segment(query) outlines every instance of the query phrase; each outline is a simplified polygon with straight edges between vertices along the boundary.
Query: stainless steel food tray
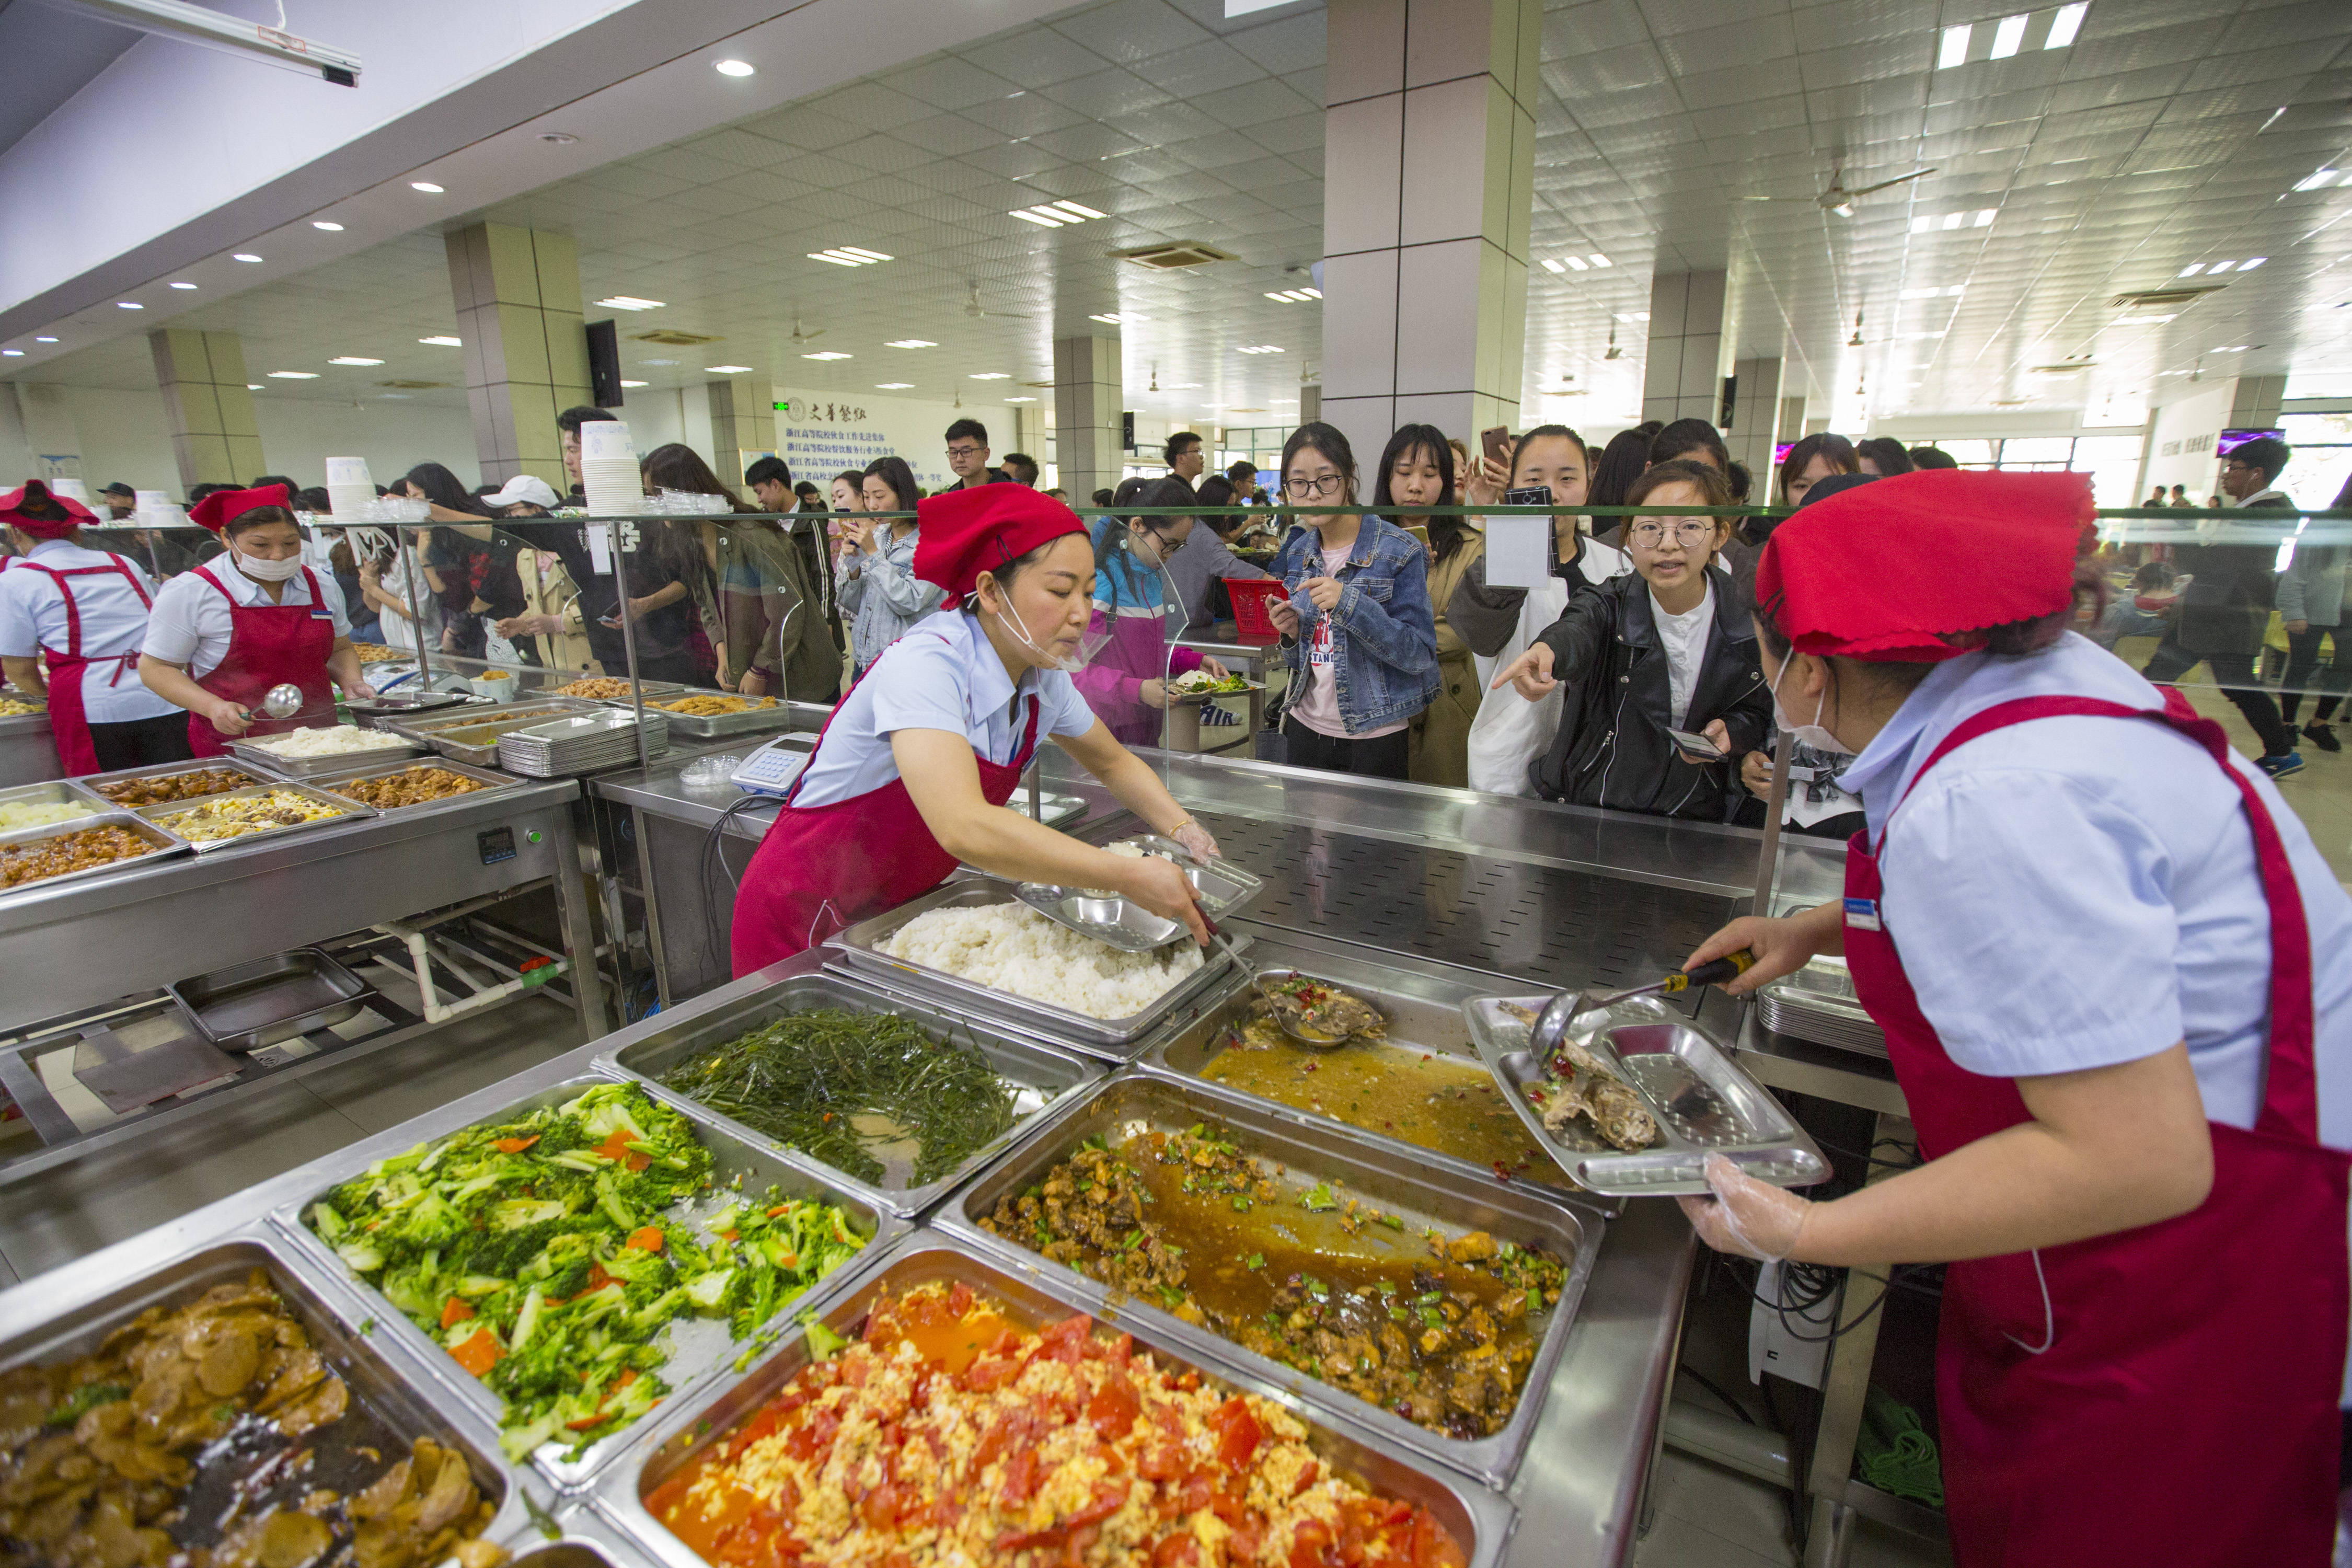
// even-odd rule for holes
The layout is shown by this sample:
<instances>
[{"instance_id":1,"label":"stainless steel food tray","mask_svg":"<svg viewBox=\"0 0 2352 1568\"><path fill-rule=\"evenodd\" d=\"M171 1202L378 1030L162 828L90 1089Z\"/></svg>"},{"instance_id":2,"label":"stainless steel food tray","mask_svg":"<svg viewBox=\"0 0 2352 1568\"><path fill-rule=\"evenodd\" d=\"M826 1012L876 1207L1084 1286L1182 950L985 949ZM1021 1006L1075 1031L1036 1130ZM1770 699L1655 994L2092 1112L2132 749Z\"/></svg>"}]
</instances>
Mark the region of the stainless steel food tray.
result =
<instances>
[{"instance_id":1,"label":"stainless steel food tray","mask_svg":"<svg viewBox=\"0 0 2352 1568\"><path fill-rule=\"evenodd\" d=\"M262 766L288 779L303 779L346 769L356 763L416 754L427 748L388 726L369 730L370 734L396 736L401 743L373 749L365 752L346 752L306 758L284 757L253 742L241 740L230 740L227 749L239 763Z\"/></svg>"},{"instance_id":2,"label":"stainless steel food tray","mask_svg":"<svg viewBox=\"0 0 2352 1568\"><path fill-rule=\"evenodd\" d=\"M1333 944L1257 927L1253 952L1263 977L1275 966L1290 966L1328 981L1379 1006L1388 1017L1387 1045L1426 1053L1486 1071L1470 1036L1460 1004L1491 985L1491 979L1463 971L1452 976L1428 974L1389 960L1353 956ZM1220 1094L1242 1097L1275 1114L1341 1132L1402 1165L1422 1164L1472 1181L1495 1181L1496 1170L1403 1139L1255 1095L1231 1083L1204 1079L1205 1072L1228 1048L1229 1031L1248 1020L1255 987L1244 985L1182 1026L1156 1034L1138 1061L1144 1071L1192 1082L1206 1081ZM1548 1158L1530 1167L1509 1170L1507 1178L1574 1194L1574 1184ZM1498 1083L1492 1109L1521 1130L1516 1116L1504 1107ZM1577 1194L1585 1202L1614 1207L1591 1194Z\"/></svg>"},{"instance_id":3,"label":"stainless steel food tray","mask_svg":"<svg viewBox=\"0 0 2352 1568\"><path fill-rule=\"evenodd\" d=\"M690 689L683 683L660 680L643 680L638 683L638 690L648 699L674 697L686 694ZM628 698L592 697L562 691L556 687L544 688L544 695L570 702L593 704L617 701L626 704ZM603 679L625 679L619 676ZM576 682L562 682L567 686Z\"/></svg>"},{"instance_id":4,"label":"stainless steel food tray","mask_svg":"<svg viewBox=\"0 0 2352 1568\"><path fill-rule=\"evenodd\" d=\"M446 758L408 759L371 765L319 776L310 781L312 787L345 799L341 787L362 781L392 777L406 772L437 769L481 783L486 789L444 799L475 799L493 791L520 788L527 782L490 769L478 767ZM381 814L415 808L412 806L371 807ZM419 804L440 804L436 801Z\"/></svg>"},{"instance_id":5,"label":"stainless steel food tray","mask_svg":"<svg viewBox=\"0 0 2352 1568\"><path fill-rule=\"evenodd\" d=\"M1308 1441L1329 1471L1354 1479L1377 1493L1425 1506L1463 1547L1470 1568L1499 1568L1517 1517L1505 1499L1426 1461L1391 1437L1296 1396L1284 1383L1165 1330L1162 1320L1112 1307L1073 1287L1074 1276L972 1248L957 1237L925 1232L898 1241L880 1263L819 1313L819 1321L843 1338L857 1335L876 1300L886 1293L903 1296L922 1286L964 1282L1024 1327L1035 1328L1084 1310L1134 1334L1137 1346L1171 1372L1194 1371L1221 1392L1246 1392L1288 1408L1308 1426ZM716 1400L676 1401L657 1419L644 1461L617 1467L599 1484L595 1500L600 1511L666 1568L703 1568L703 1560L650 1515L643 1500L700 1452L720 1440L806 1368L810 1358L804 1336L793 1333L756 1372Z\"/></svg>"},{"instance_id":6,"label":"stainless steel food tray","mask_svg":"<svg viewBox=\"0 0 2352 1568\"><path fill-rule=\"evenodd\" d=\"M1463 1010L1481 1058L1506 1088L1506 1097L1529 1131L1580 1185L1620 1197L1706 1192L1701 1163L1709 1153L1722 1153L1759 1180L1790 1187L1817 1184L1832 1173L1814 1142L1776 1100L1699 1026L1649 995L1612 1005L1589 1043L1594 1054L1634 1089L1659 1123L1659 1141L1648 1150L1628 1152L1607 1144L1580 1119L1556 1133L1548 1130L1525 1091L1545 1079L1528 1047L1528 1025L1501 1009L1508 1003L1539 1013L1549 996L1481 997L1464 1002Z\"/></svg>"},{"instance_id":7,"label":"stainless steel food tray","mask_svg":"<svg viewBox=\"0 0 2352 1568\"><path fill-rule=\"evenodd\" d=\"M648 758L668 753L667 716L649 709L641 720L634 713L602 706L594 711L561 716L505 731L499 738L498 765L504 771L534 778L565 776L625 765L639 760L641 731L643 753Z\"/></svg>"},{"instance_id":8,"label":"stainless steel food tray","mask_svg":"<svg viewBox=\"0 0 2352 1568\"><path fill-rule=\"evenodd\" d=\"M382 1340L380 1319L362 1317L341 1293L319 1288L297 1258L270 1237L236 1237L169 1259L94 1302L74 1303L45 1320L0 1321L0 1369L74 1358L96 1350L110 1335L152 1308L179 1306L222 1284L241 1284L258 1268L305 1329L325 1363L343 1379L355 1399L405 1441L425 1436L465 1457L479 1493L498 1506L484 1540L507 1541L529 1527L521 1494L496 1451L447 1410L432 1381ZM28 1309L40 1298L19 1290L14 1299Z\"/></svg>"},{"instance_id":9,"label":"stainless steel food tray","mask_svg":"<svg viewBox=\"0 0 2352 1568\"><path fill-rule=\"evenodd\" d=\"M138 808L134 814L186 840L191 849L203 856L307 831L313 831L346 821L377 816L376 809L313 786L289 780L218 793L194 800ZM275 794L290 794L333 810L338 816L313 821L275 826L226 837L201 840L188 837L170 826L172 817L232 801L260 798Z\"/></svg>"},{"instance_id":10,"label":"stainless steel food tray","mask_svg":"<svg viewBox=\"0 0 2352 1568\"><path fill-rule=\"evenodd\" d=\"M1370 1224L1356 1237L1367 1252L1424 1258L1429 1230L1454 1238L1474 1229L1548 1252L1567 1268L1560 1301L1551 1310L1512 1416L1501 1433L1466 1441L1434 1433L1137 1299L1119 1299L1090 1278L1070 1271L1066 1288L1094 1309L1152 1326L1172 1342L1285 1389L1307 1406L1380 1434L1393 1444L1437 1458L1500 1489L1507 1486L1524 1453L1582 1297L1604 1231L1601 1221L1531 1187L1460 1184L1446 1173L1400 1162L1323 1124L1278 1115L1263 1101L1197 1083L1133 1075L1114 1079L1039 1131L949 1203L933 1223L989 1254L1040 1267L1038 1255L978 1226L1002 1198L1020 1194L1092 1137L1115 1147L1129 1136L1150 1131L1179 1131L1201 1123L1223 1129L1242 1153L1280 1169L1279 1184L1301 1190L1321 1182L1403 1219L1402 1229Z\"/></svg>"},{"instance_id":11,"label":"stainless steel food tray","mask_svg":"<svg viewBox=\"0 0 2352 1568\"><path fill-rule=\"evenodd\" d=\"M1054 828L1084 816L1088 809L1087 801L1079 796L1041 792L1040 804L1045 826ZM1026 789L1018 788L1006 806L1024 816L1029 816L1029 803Z\"/></svg>"},{"instance_id":12,"label":"stainless steel food tray","mask_svg":"<svg viewBox=\"0 0 2352 1568\"><path fill-rule=\"evenodd\" d=\"M594 703L566 699L500 706L493 710L475 708L463 714L385 724L383 728L416 742L419 750L430 750L472 766L491 767L499 763L499 740L509 731L571 714L596 710ZM472 743L453 738L456 732L478 730L490 732L488 743Z\"/></svg>"},{"instance_id":13,"label":"stainless steel food tray","mask_svg":"<svg viewBox=\"0 0 2352 1568\"><path fill-rule=\"evenodd\" d=\"M361 728L385 729L390 723L425 715L472 705L472 699L457 692L394 690L372 699L347 699L343 705Z\"/></svg>"},{"instance_id":14,"label":"stainless steel food tray","mask_svg":"<svg viewBox=\"0 0 2352 1568\"><path fill-rule=\"evenodd\" d=\"M1080 887L1024 881L1015 890L1020 901L1080 933L1124 952L1142 952L1164 946L1187 936L1184 923L1160 915L1113 891ZM1149 854L1171 861L1181 870L1209 921L1221 920L1257 895L1264 886L1258 878L1222 859L1202 862L1173 839L1147 832L1110 840L1103 847L1115 844L1139 845Z\"/></svg>"},{"instance_id":15,"label":"stainless steel food tray","mask_svg":"<svg viewBox=\"0 0 2352 1568\"><path fill-rule=\"evenodd\" d=\"M1122 1060L1139 1053L1143 1037L1165 1022L1205 1003L1218 988L1238 983L1224 952L1213 948L1205 952L1202 965L1139 1013L1118 1019L1100 1019L1027 997L1003 992L878 952L878 944L929 910L1018 902L1012 885L992 878L976 876L952 879L933 891L843 930L826 943L849 967L885 987L947 1009L975 1014L1098 1055Z\"/></svg>"},{"instance_id":16,"label":"stainless steel food tray","mask_svg":"<svg viewBox=\"0 0 2352 1568\"><path fill-rule=\"evenodd\" d=\"M1087 1058L944 1014L936 1008L860 984L848 976L818 973L794 975L763 991L661 1029L596 1059L602 1065L643 1082L649 1092L751 1143L772 1148L875 1206L909 1216L921 1214L1018 1140L1034 1125L1102 1076L1103 1068ZM914 1020L934 1038L970 1047L985 1056L1001 1078L1015 1088L1013 1126L941 1176L919 1186L911 1185L910 1154L885 1158L886 1174L879 1184L868 1183L715 1110L659 1081L661 1075L710 1047L725 1044L786 1015L823 1009L892 1014Z\"/></svg>"},{"instance_id":17,"label":"stainless steel food tray","mask_svg":"<svg viewBox=\"0 0 2352 1568\"><path fill-rule=\"evenodd\" d=\"M142 809L104 797L103 785L122 782L224 769L245 773L253 784L268 783L286 776L280 771L241 759L215 757L147 766L86 777L76 782L82 787L107 799L112 809L127 811ZM206 797L190 796L191 801Z\"/></svg>"},{"instance_id":18,"label":"stainless steel food tray","mask_svg":"<svg viewBox=\"0 0 2352 1568\"><path fill-rule=\"evenodd\" d=\"M200 1036L223 1050L242 1054L350 1020L378 993L321 949L307 946L177 982L165 988Z\"/></svg>"},{"instance_id":19,"label":"stainless steel food tray","mask_svg":"<svg viewBox=\"0 0 2352 1568\"><path fill-rule=\"evenodd\" d=\"M378 1337L388 1336L444 1384L494 1439L505 1402L457 1364L435 1340L415 1327L304 1223L302 1215L331 1186L274 1210L268 1217L306 1263L359 1296L374 1312ZM771 1152L725 1131L707 1113L689 1113L700 1141L713 1152L713 1192L726 1192L739 1175L743 1190L760 1192L773 1184L787 1195L840 1205L855 1226L870 1237L869 1254L908 1229L906 1222ZM804 1310L820 1306L866 1262L863 1254L792 1301L742 1345L730 1341L724 1322L691 1318L668 1328L673 1353L660 1373L670 1385L669 1403L722 1377L761 1338ZM566 1446L550 1442L531 1455L532 1466L567 1493L580 1489L638 1439L635 1428L626 1427L596 1442L577 1458L566 1458ZM500 1124L618 1080L603 1073L577 1077L520 1099L467 1125ZM716 1202L704 1198L694 1206L715 1212Z\"/></svg>"},{"instance_id":20,"label":"stainless steel food tray","mask_svg":"<svg viewBox=\"0 0 2352 1568\"><path fill-rule=\"evenodd\" d=\"M101 826L121 827L154 846L149 853L88 868L0 888L0 901L143 867L188 851L190 847L179 837L132 812L112 807L105 812L78 821L0 834L0 850Z\"/></svg>"},{"instance_id":21,"label":"stainless steel food tray","mask_svg":"<svg viewBox=\"0 0 2352 1568\"><path fill-rule=\"evenodd\" d=\"M751 709L720 715L694 715L677 712L667 708L656 708L656 704L698 695L730 696L738 694L686 690L672 694L648 693L646 710L662 713L672 731L702 740L792 730L793 722L790 702L781 698L775 700L772 707ZM635 707L626 699L592 700L633 715Z\"/></svg>"},{"instance_id":22,"label":"stainless steel food tray","mask_svg":"<svg viewBox=\"0 0 2352 1568\"><path fill-rule=\"evenodd\" d=\"M1883 1029L1860 1003L1848 968L1843 960L1826 955L1815 958L1793 973L1766 984L1756 993L1758 1022L1768 1031L1789 1037L1883 1058L1889 1056Z\"/></svg>"},{"instance_id":23,"label":"stainless steel food tray","mask_svg":"<svg viewBox=\"0 0 2352 1568\"><path fill-rule=\"evenodd\" d=\"M0 788L0 807L15 805L69 805L84 812L86 816L123 811L128 808L118 806L77 780L58 779ZM68 826L73 825L71 820L42 826Z\"/></svg>"}]
</instances>

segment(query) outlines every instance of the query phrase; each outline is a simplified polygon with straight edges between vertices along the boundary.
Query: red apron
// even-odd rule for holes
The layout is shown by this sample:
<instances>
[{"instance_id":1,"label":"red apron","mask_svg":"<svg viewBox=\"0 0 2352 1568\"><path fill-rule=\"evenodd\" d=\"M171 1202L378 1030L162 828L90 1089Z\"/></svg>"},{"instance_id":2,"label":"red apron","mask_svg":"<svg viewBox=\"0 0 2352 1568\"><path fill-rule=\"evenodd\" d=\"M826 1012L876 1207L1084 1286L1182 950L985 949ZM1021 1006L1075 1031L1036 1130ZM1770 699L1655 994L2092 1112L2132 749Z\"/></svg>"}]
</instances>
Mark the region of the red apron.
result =
<instances>
[{"instance_id":1,"label":"red apron","mask_svg":"<svg viewBox=\"0 0 2352 1568\"><path fill-rule=\"evenodd\" d=\"M803 952L856 921L891 909L939 886L956 868L957 858L939 845L900 778L848 799L814 808L791 804L807 775L803 768L744 873L735 901L730 942L733 976L741 976ZM1012 763L999 764L974 752L982 793L990 805L1009 802L1038 743L1039 703L1034 693L1028 700L1023 736Z\"/></svg>"},{"instance_id":2,"label":"red apron","mask_svg":"<svg viewBox=\"0 0 2352 1568\"><path fill-rule=\"evenodd\" d=\"M220 665L195 682L207 692L256 710L274 686L289 682L301 689L303 706L296 717L283 721L261 718L257 711L246 736L283 733L303 727L329 727L336 722L326 664L335 639L334 625L313 572L306 565L301 572L311 597L308 605L275 604L238 605L206 565L193 572L231 602L232 639ZM226 738L200 714L190 713L190 746L197 758L226 755Z\"/></svg>"},{"instance_id":3,"label":"red apron","mask_svg":"<svg viewBox=\"0 0 2352 1568\"><path fill-rule=\"evenodd\" d=\"M63 652L43 647L49 689L48 712L60 759L67 776L83 776L100 770L85 712L82 686L84 670L92 664L114 666L109 686L119 686L126 675L135 671L140 652L136 647L122 654L90 658L82 652L79 610L67 578L118 573L129 583L144 610L152 608L152 601L136 575L117 558L106 563L71 568L55 568L27 560L16 563L20 567L43 573L56 582L67 615L67 646Z\"/></svg>"},{"instance_id":4,"label":"red apron","mask_svg":"<svg viewBox=\"0 0 2352 1568\"><path fill-rule=\"evenodd\" d=\"M1969 719L1935 748L1918 776L1955 748L1994 730L2053 715L2106 716L2158 721L2202 745L2242 793L2271 920L2269 1050L2263 1105L2253 1131L2209 1122L2215 1166L2212 1190L2199 1209L2159 1224L2032 1252L1950 1264L1944 1291L1937 1383L1949 1525L1957 1562L1968 1568L1994 1564L2321 1565L2328 1562L2335 1526L2340 1397L2347 1340L2347 1155L2318 1143L2310 938L2299 890L2275 826L2252 784L2228 763L2224 732L2168 691L2165 710L2063 696L2013 700ZM1861 834L1847 853L1845 953L1860 999L1883 1029L1926 1156L1931 1159L2029 1119L2014 1079L1974 1074L1951 1061L1918 1005L1892 937L1879 927L1879 865Z\"/></svg>"}]
</instances>

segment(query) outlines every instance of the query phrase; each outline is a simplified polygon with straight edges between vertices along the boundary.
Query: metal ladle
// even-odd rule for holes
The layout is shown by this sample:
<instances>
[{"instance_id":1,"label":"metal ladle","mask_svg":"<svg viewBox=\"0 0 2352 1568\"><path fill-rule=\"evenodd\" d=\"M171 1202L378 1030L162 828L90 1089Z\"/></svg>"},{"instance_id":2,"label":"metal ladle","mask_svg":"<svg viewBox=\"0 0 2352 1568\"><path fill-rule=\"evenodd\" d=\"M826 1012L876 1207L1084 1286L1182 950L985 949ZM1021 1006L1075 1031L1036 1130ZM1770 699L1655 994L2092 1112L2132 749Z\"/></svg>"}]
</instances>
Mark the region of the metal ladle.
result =
<instances>
[{"instance_id":1,"label":"metal ladle","mask_svg":"<svg viewBox=\"0 0 2352 1568\"><path fill-rule=\"evenodd\" d=\"M280 683L270 688L258 708L254 710L263 717L273 720L284 720L293 717L301 710L304 700L300 688L291 683Z\"/></svg>"},{"instance_id":2,"label":"metal ladle","mask_svg":"<svg viewBox=\"0 0 2352 1568\"><path fill-rule=\"evenodd\" d=\"M1269 1006L1267 1010L1273 1019L1291 1039L1318 1052L1337 1050L1356 1037L1350 1035L1334 1036L1313 1030L1291 1017L1286 1010L1278 1006ZM1208 926L1213 942L1222 948L1236 969L1251 977L1253 987L1262 994L1265 973L1244 958L1229 939L1223 934L1213 922Z\"/></svg>"},{"instance_id":3,"label":"metal ladle","mask_svg":"<svg viewBox=\"0 0 2352 1568\"><path fill-rule=\"evenodd\" d=\"M1753 950L1742 949L1687 971L1676 971L1656 982L1595 997L1588 992L1564 991L1554 996L1536 1016L1530 1027L1529 1047L1536 1062L1549 1063L1570 1035L1576 1019L1590 1013L1601 1012L1633 997L1653 994L1676 994L1696 985L1724 983L1744 973L1757 962Z\"/></svg>"}]
</instances>

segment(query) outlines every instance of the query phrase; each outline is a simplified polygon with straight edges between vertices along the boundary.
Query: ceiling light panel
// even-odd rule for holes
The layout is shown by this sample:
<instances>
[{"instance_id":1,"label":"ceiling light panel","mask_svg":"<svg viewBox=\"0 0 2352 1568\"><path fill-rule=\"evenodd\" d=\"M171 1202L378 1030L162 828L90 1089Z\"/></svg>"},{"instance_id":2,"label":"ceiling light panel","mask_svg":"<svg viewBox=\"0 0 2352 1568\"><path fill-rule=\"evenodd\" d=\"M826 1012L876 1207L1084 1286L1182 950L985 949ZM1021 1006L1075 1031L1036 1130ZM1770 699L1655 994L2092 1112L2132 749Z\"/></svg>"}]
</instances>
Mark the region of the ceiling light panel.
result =
<instances>
[{"instance_id":1,"label":"ceiling light panel","mask_svg":"<svg viewBox=\"0 0 2352 1568\"><path fill-rule=\"evenodd\" d=\"M890 383L887 384L877 384L877 389L884 390L902 390L911 388L915 384L900 383Z\"/></svg>"},{"instance_id":2,"label":"ceiling light panel","mask_svg":"<svg viewBox=\"0 0 2352 1568\"><path fill-rule=\"evenodd\" d=\"M745 374L751 371L753 367L737 364L720 364L703 368L706 374Z\"/></svg>"},{"instance_id":3,"label":"ceiling light panel","mask_svg":"<svg viewBox=\"0 0 2352 1568\"><path fill-rule=\"evenodd\" d=\"M445 334L436 334L417 339L418 342L425 345L452 347L462 346L462 339L457 336Z\"/></svg>"},{"instance_id":4,"label":"ceiling light panel","mask_svg":"<svg viewBox=\"0 0 2352 1568\"><path fill-rule=\"evenodd\" d=\"M990 373L974 373L968 378L987 381L1010 379L1010 373L992 372Z\"/></svg>"},{"instance_id":5,"label":"ceiling light panel","mask_svg":"<svg viewBox=\"0 0 2352 1568\"><path fill-rule=\"evenodd\" d=\"M287 371L275 371L267 374L271 379L304 380L319 378L319 373Z\"/></svg>"},{"instance_id":6,"label":"ceiling light panel","mask_svg":"<svg viewBox=\"0 0 2352 1568\"><path fill-rule=\"evenodd\" d=\"M445 194L445 187L437 184L425 181L411 182L410 188L420 193L435 195Z\"/></svg>"},{"instance_id":7,"label":"ceiling light panel","mask_svg":"<svg viewBox=\"0 0 2352 1568\"><path fill-rule=\"evenodd\" d=\"M889 341L885 346L911 350L935 347L939 346L934 341L914 338Z\"/></svg>"},{"instance_id":8,"label":"ceiling light panel","mask_svg":"<svg viewBox=\"0 0 2352 1568\"><path fill-rule=\"evenodd\" d=\"M616 295L598 300L594 303L600 307L635 311L664 308L665 301L625 295Z\"/></svg>"},{"instance_id":9,"label":"ceiling light panel","mask_svg":"<svg viewBox=\"0 0 2352 1568\"><path fill-rule=\"evenodd\" d=\"M858 267L873 265L896 259L893 256L859 247L844 246L818 252L807 253L808 258L845 267Z\"/></svg>"},{"instance_id":10,"label":"ceiling light panel","mask_svg":"<svg viewBox=\"0 0 2352 1568\"><path fill-rule=\"evenodd\" d=\"M336 365L346 366L378 366L385 363L383 359L361 356L339 356L330 359L327 363Z\"/></svg>"},{"instance_id":11,"label":"ceiling light panel","mask_svg":"<svg viewBox=\"0 0 2352 1568\"><path fill-rule=\"evenodd\" d=\"M345 226L340 223L325 220L314 220L310 226L315 229L325 232L342 232Z\"/></svg>"},{"instance_id":12,"label":"ceiling light panel","mask_svg":"<svg viewBox=\"0 0 2352 1568\"><path fill-rule=\"evenodd\" d=\"M836 361L845 360L854 357L850 353L839 351L818 351L801 354L803 359L818 361Z\"/></svg>"}]
</instances>

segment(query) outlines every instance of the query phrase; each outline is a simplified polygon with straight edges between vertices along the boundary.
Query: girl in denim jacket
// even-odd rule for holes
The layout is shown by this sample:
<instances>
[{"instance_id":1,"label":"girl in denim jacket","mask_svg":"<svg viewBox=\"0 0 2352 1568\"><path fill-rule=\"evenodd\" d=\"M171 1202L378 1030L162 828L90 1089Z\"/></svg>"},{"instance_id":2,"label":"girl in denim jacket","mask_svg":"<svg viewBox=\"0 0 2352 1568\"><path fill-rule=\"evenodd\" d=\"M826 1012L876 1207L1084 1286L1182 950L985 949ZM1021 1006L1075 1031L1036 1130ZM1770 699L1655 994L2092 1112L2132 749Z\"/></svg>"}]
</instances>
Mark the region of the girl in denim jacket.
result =
<instances>
[{"instance_id":1,"label":"girl in denim jacket","mask_svg":"<svg viewBox=\"0 0 2352 1568\"><path fill-rule=\"evenodd\" d=\"M1399 780L1408 777L1410 721L1433 700L1439 686L1434 619L1426 585L1427 552L1418 541L1384 519L1345 513L1303 514L1269 570L1286 584L1287 598L1269 605L1291 677L1284 733L1290 764ZM1354 504L1357 469L1347 437L1328 424L1303 425L1286 444L1282 462L1286 499L1297 505Z\"/></svg>"}]
</instances>

